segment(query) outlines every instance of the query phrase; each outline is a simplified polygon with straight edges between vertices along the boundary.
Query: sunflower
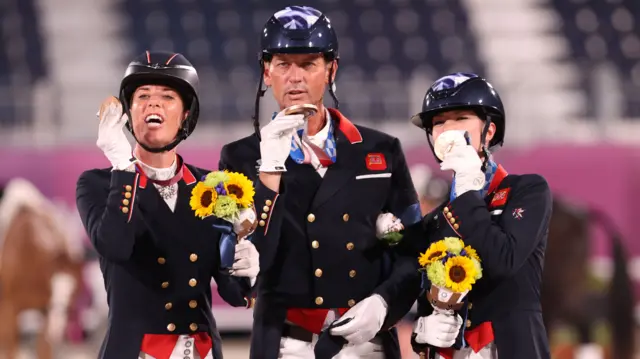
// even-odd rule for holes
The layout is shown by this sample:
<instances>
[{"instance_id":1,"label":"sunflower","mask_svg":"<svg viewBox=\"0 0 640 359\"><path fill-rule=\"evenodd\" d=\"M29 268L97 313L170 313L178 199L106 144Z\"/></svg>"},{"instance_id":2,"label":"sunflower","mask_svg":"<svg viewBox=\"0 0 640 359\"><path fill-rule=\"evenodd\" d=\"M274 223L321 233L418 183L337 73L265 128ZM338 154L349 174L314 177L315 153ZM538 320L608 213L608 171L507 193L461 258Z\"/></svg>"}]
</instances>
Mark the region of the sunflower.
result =
<instances>
[{"instance_id":1,"label":"sunflower","mask_svg":"<svg viewBox=\"0 0 640 359\"><path fill-rule=\"evenodd\" d=\"M447 288L455 292L465 292L471 290L472 284L474 284L476 280L476 268L472 260L472 259L462 256L456 256L454 257L450 257L445 264L445 280Z\"/></svg>"},{"instance_id":2,"label":"sunflower","mask_svg":"<svg viewBox=\"0 0 640 359\"><path fill-rule=\"evenodd\" d=\"M464 247L465 254L466 256L479 262L481 262L476 250L469 246L465 246L467 247Z\"/></svg>"},{"instance_id":3,"label":"sunflower","mask_svg":"<svg viewBox=\"0 0 640 359\"><path fill-rule=\"evenodd\" d=\"M235 201L238 206L244 208L248 208L253 202L253 198L255 194L254 188L252 182L244 175L240 173L230 172L232 173L227 173L228 179L225 184L225 188L227 195Z\"/></svg>"},{"instance_id":4,"label":"sunflower","mask_svg":"<svg viewBox=\"0 0 640 359\"><path fill-rule=\"evenodd\" d=\"M421 254L419 258L419 262L420 266L425 267L425 266L441 259L445 257L446 255L447 248L443 240L430 244L430 246L425 253Z\"/></svg>"},{"instance_id":5,"label":"sunflower","mask_svg":"<svg viewBox=\"0 0 640 359\"><path fill-rule=\"evenodd\" d=\"M443 239L443 240L445 244L448 251L452 253L457 255L461 252L464 247L464 243L460 238L454 237L447 237Z\"/></svg>"},{"instance_id":6,"label":"sunflower","mask_svg":"<svg viewBox=\"0 0 640 359\"><path fill-rule=\"evenodd\" d=\"M213 188L207 186L202 182L198 182L194 188L193 187L192 194L190 200L190 205L196 216L202 218L212 214L217 198L217 194Z\"/></svg>"}]
</instances>

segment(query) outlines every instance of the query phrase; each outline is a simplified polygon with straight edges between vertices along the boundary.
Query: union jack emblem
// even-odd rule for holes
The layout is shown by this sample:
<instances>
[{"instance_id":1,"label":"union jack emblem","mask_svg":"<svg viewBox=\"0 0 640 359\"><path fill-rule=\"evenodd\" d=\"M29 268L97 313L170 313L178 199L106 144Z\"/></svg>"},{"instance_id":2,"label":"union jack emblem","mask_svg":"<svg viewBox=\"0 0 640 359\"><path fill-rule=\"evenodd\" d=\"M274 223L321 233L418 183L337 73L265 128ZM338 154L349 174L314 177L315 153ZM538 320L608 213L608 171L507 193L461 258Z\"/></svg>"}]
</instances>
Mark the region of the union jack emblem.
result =
<instances>
[{"instance_id":1,"label":"union jack emblem","mask_svg":"<svg viewBox=\"0 0 640 359\"><path fill-rule=\"evenodd\" d=\"M472 78L477 78L478 76L472 73L468 73L458 72L459 73L454 73L443 77L439 79L432 85L431 89L434 91L439 91L446 90L458 87L459 85Z\"/></svg>"},{"instance_id":2,"label":"union jack emblem","mask_svg":"<svg viewBox=\"0 0 640 359\"><path fill-rule=\"evenodd\" d=\"M289 30L302 29L310 29L322 15L320 11L314 8L306 6L290 6L274 14L274 17L284 24L283 27Z\"/></svg>"},{"instance_id":3,"label":"union jack emblem","mask_svg":"<svg viewBox=\"0 0 640 359\"><path fill-rule=\"evenodd\" d=\"M521 208L515 208L512 214L515 219L519 219L518 220L523 218L523 214L525 210Z\"/></svg>"}]
</instances>

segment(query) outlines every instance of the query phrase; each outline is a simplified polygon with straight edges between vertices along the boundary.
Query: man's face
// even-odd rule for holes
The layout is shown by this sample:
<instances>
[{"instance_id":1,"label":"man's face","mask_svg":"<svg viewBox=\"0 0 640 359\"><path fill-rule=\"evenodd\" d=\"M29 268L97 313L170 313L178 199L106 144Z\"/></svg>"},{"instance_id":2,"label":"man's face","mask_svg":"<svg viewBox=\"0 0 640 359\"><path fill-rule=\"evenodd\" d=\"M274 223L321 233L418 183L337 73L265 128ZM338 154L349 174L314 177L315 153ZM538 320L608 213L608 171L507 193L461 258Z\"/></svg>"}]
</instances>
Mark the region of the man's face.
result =
<instances>
[{"instance_id":1,"label":"man's face","mask_svg":"<svg viewBox=\"0 0 640 359\"><path fill-rule=\"evenodd\" d=\"M472 145L479 150L481 147L481 143L480 139L484 125L484 121L476 115L475 111L467 110L454 110L440 113L432 118L432 122L433 126L432 133L434 143L443 132L450 130L464 130L468 132L470 136ZM487 132L485 140L487 144L493 137L496 129L495 124L491 123Z\"/></svg>"},{"instance_id":2,"label":"man's face","mask_svg":"<svg viewBox=\"0 0 640 359\"><path fill-rule=\"evenodd\" d=\"M337 68L337 62L327 63L322 54L275 54L270 62L265 63L264 70L264 81L266 85L271 87L273 94L281 109L282 109L298 104L312 104L317 105L321 104L326 87L329 82L329 74L332 63L334 69L332 75L334 78Z\"/></svg>"},{"instance_id":3,"label":"man's face","mask_svg":"<svg viewBox=\"0 0 640 359\"><path fill-rule=\"evenodd\" d=\"M133 127L137 140L148 146L156 148L164 146L172 142L175 138L182 122L188 114L188 111L184 111L184 107L182 99L178 93L173 89L168 87L157 85L144 85L137 88L132 97L130 112L131 112Z\"/></svg>"}]
</instances>

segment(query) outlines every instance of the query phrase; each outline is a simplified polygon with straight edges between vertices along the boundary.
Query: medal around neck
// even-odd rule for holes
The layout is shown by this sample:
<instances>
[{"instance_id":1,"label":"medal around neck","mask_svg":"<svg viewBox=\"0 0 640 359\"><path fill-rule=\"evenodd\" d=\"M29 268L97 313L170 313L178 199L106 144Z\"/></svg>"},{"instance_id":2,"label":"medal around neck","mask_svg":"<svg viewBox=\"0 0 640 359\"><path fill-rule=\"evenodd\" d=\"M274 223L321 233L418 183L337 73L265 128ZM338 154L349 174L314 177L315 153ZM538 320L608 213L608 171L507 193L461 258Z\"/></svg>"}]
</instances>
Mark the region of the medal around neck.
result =
<instances>
[{"instance_id":1,"label":"medal around neck","mask_svg":"<svg viewBox=\"0 0 640 359\"><path fill-rule=\"evenodd\" d=\"M444 156L449 152L456 146L462 146L470 144L470 137L468 132L463 130L450 130L442 133L436 140L434 144L434 151L437 157L442 161L444 160Z\"/></svg>"}]
</instances>

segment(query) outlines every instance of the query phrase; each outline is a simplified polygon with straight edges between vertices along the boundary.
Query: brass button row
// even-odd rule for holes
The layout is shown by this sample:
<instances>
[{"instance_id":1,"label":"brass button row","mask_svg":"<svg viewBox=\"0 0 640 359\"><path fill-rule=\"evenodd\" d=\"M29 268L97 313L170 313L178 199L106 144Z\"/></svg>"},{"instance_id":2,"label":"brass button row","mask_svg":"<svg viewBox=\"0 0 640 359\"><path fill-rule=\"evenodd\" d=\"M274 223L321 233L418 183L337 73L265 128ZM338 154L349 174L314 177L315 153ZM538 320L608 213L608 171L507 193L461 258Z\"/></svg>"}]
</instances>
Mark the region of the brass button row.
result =
<instances>
[{"instance_id":1,"label":"brass button row","mask_svg":"<svg viewBox=\"0 0 640 359\"><path fill-rule=\"evenodd\" d=\"M322 277L323 273L322 269L318 268L314 271L314 275L319 278ZM356 275L356 271L354 270L350 270L349 273L349 277L354 278Z\"/></svg>"},{"instance_id":2,"label":"brass button row","mask_svg":"<svg viewBox=\"0 0 640 359\"><path fill-rule=\"evenodd\" d=\"M307 220L309 223L313 223L315 221L316 217L313 213L309 213L307 216ZM344 222L348 222L350 218L349 214L345 213L346 214L343 214L342 218Z\"/></svg>"},{"instance_id":3,"label":"brass button row","mask_svg":"<svg viewBox=\"0 0 640 359\"><path fill-rule=\"evenodd\" d=\"M196 300L190 300L188 304L191 309L193 309L197 308L198 304ZM173 303L171 302L167 302L164 307L165 307L166 310L171 310L173 307Z\"/></svg>"},{"instance_id":4,"label":"brass button row","mask_svg":"<svg viewBox=\"0 0 640 359\"><path fill-rule=\"evenodd\" d=\"M193 278L189 280L189 286L194 287L198 284L197 280ZM163 282L162 282L161 286L164 290L165 289L169 287L169 282L167 281Z\"/></svg>"},{"instance_id":5,"label":"brass button row","mask_svg":"<svg viewBox=\"0 0 640 359\"><path fill-rule=\"evenodd\" d=\"M456 219L454 218L452 213L448 207L444 207L443 212L444 212L447 219L452 225L455 230L459 229L459 223L456 223Z\"/></svg>"},{"instance_id":6,"label":"brass button row","mask_svg":"<svg viewBox=\"0 0 640 359\"><path fill-rule=\"evenodd\" d=\"M125 197L122 201L122 205L125 206L121 208L122 213L126 214L129 212L129 208L127 207L130 203L129 199L132 197L131 191L133 189L131 185L125 185L124 187L125 191L124 196Z\"/></svg>"},{"instance_id":7,"label":"brass button row","mask_svg":"<svg viewBox=\"0 0 640 359\"><path fill-rule=\"evenodd\" d=\"M198 260L198 255L194 253L192 253L189 258L191 262L195 262L194 263ZM158 257L157 260L158 263L162 265L166 263L166 258L162 257Z\"/></svg>"},{"instance_id":8,"label":"brass button row","mask_svg":"<svg viewBox=\"0 0 640 359\"><path fill-rule=\"evenodd\" d=\"M266 200L265 202L265 206L263 208L263 212L260 217L262 219L258 222L259 226L264 227L266 224L265 220L268 218L268 212L270 212L270 206L274 203L270 200Z\"/></svg>"},{"instance_id":9,"label":"brass button row","mask_svg":"<svg viewBox=\"0 0 640 359\"><path fill-rule=\"evenodd\" d=\"M176 325L173 323L169 323L167 326L167 330L170 332L172 332L176 330ZM189 329L193 332L197 331L198 330L198 326L196 323L192 323L189 325Z\"/></svg>"},{"instance_id":10,"label":"brass button row","mask_svg":"<svg viewBox=\"0 0 640 359\"><path fill-rule=\"evenodd\" d=\"M324 299L320 296L319 296L315 298L315 304L318 305L318 306L323 304L324 303ZM347 303L349 307L353 307L356 303L354 299L349 299Z\"/></svg>"}]
</instances>

